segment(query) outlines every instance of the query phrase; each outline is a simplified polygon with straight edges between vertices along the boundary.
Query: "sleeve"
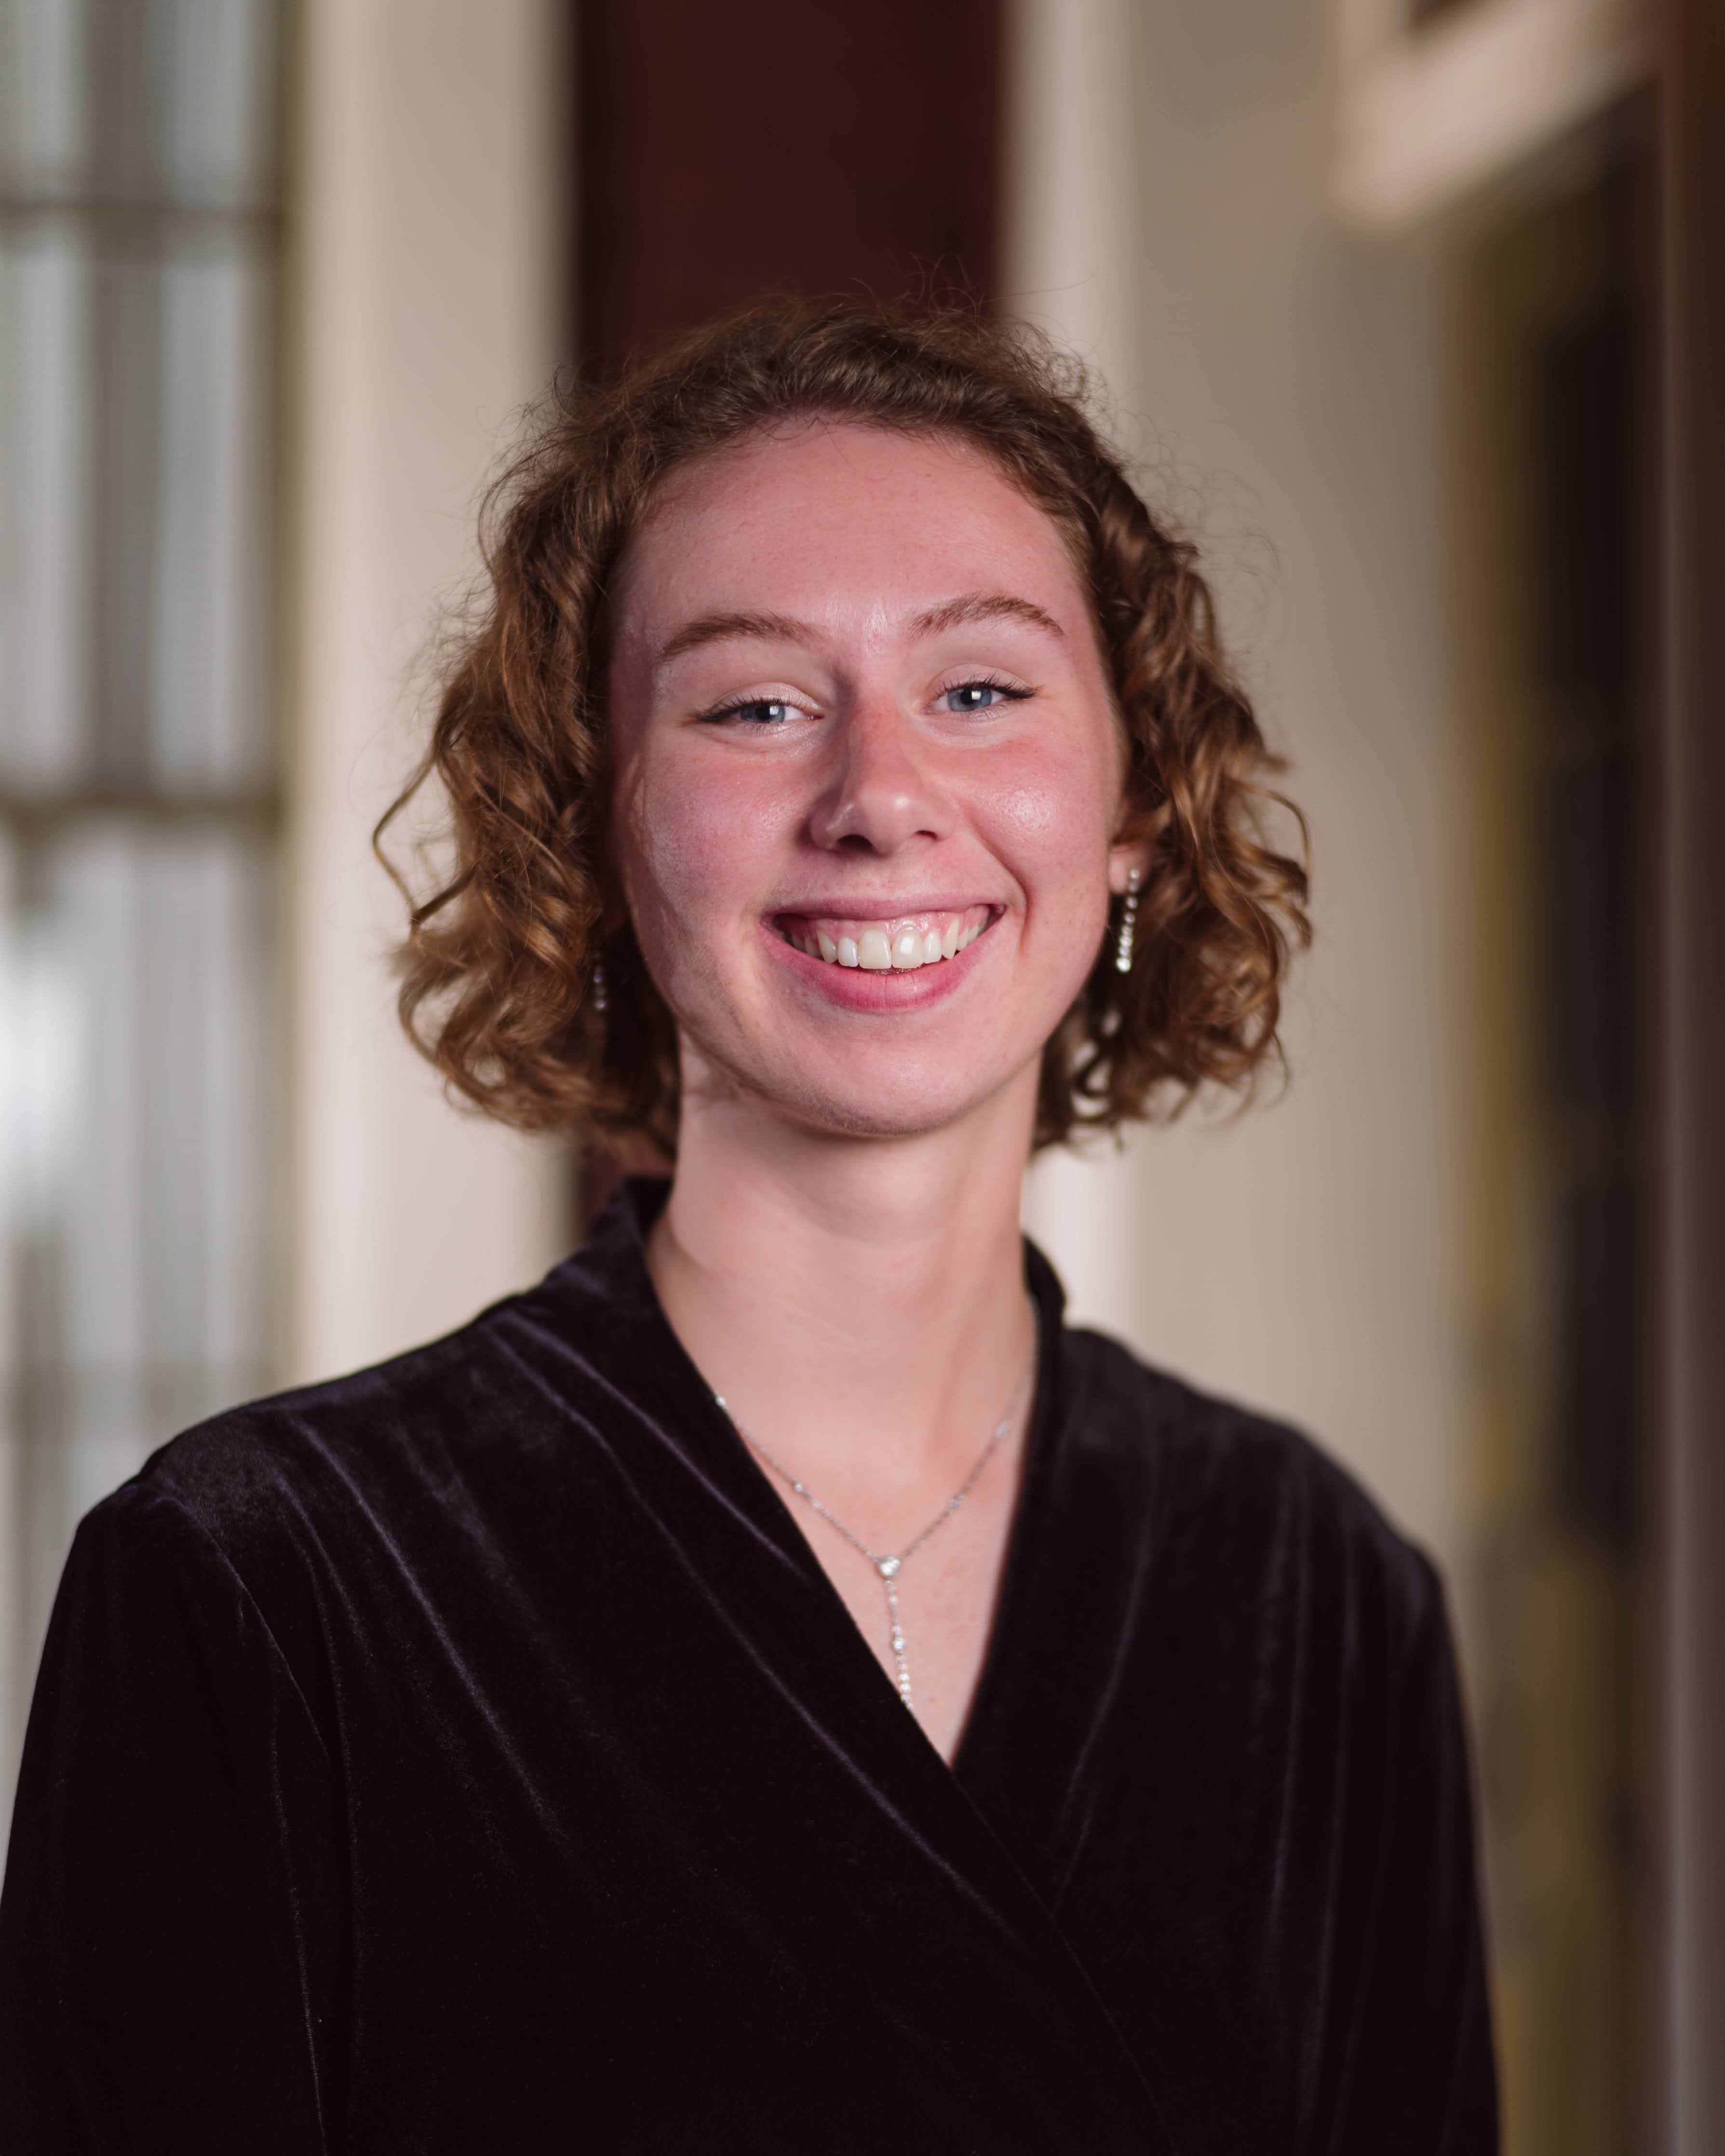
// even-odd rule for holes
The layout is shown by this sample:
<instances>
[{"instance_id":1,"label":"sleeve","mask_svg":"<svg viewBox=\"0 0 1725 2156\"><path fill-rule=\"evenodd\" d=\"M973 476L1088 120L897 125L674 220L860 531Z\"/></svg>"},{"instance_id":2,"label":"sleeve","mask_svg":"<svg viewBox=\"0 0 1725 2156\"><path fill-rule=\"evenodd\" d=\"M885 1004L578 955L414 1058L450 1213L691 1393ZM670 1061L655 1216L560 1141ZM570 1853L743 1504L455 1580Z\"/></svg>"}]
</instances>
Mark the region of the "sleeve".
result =
<instances>
[{"instance_id":1,"label":"sleeve","mask_svg":"<svg viewBox=\"0 0 1725 2156\"><path fill-rule=\"evenodd\" d=\"M0 2145L8 2156L157 2155L319 2156L333 2144L343 1923L335 1776L310 1711L243 1580L202 1527L175 1501L133 1483L96 1509L80 1527L58 1594L28 1728L0 1915Z\"/></svg>"},{"instance_id":2,"label":"sleeve","mask_svg":"<svg viewBox=\"0 0 1725 2156\"><path fill-rule=\"evenodd\" d=\"M1367 1974L1351 2032L1349 2094L1337 2155L1496 2156L1499 2147L1497 2094L1475 1845L1472 1773L1442 1587L1430 1564L1416 1558L1422 1594L1400 1666L1393 1711L1380 1866Z\"/></svg>"}]
</instances>

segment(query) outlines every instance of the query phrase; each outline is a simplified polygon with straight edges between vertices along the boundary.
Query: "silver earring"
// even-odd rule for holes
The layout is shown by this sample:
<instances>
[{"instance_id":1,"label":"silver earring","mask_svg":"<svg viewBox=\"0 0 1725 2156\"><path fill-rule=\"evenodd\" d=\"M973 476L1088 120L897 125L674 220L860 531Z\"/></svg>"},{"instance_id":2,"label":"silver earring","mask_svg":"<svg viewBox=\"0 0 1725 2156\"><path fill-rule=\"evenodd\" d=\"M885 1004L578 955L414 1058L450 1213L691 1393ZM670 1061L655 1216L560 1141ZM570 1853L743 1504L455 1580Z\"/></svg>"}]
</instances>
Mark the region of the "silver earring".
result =
<instances>
[{"instance_id":1,"label":"silver earring","mask_svg":"<svg viewBox=\"0 0 1725 2156\"><path fill-rule=\"evenodd\" d=\"M1131 972L1133 960L1136 921L1139 901L1140 870L1134 866L1128 871L1128 882L1117 941L1115 963L1117 971L1123 975Z\"/></svg>"},{"instance_id":2,"label":"silver earring","mask_svg":"<svg viewBox=\"0 0 1725 2156\"><path fill-rule=\"evenodd\" d=\"M603 1015L608 1009L608 993L602 960L594 960L591 976L591 992L594 1010Z\"/></svg>"}]
</instances>

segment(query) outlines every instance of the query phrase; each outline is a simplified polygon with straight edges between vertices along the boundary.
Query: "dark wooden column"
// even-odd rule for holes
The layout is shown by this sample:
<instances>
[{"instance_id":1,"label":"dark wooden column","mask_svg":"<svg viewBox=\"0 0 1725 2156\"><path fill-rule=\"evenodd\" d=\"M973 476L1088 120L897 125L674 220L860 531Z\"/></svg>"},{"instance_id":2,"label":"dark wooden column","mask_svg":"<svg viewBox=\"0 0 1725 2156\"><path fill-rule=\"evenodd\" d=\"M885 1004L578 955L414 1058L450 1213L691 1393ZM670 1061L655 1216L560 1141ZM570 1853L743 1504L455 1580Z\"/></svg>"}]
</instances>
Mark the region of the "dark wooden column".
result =
<instances>
[{"instance_id":1,"label":"dark wooden column","mask_svg":"<svg viewBox=\"0 0 1725 2156\"><path fill-rule=\"evenodd\" d=\"M578 337L586 360L603 371L685 329L769 292L866 292L892 299L918 285L992 293L995 275L1001 61L1000 0L872 0L867 8L840 8L811 0L578 0Z\"/></svg>"},{"instance_id":2,"label":"dark wooden column","mask_svg":"<svg viewBox=\"0 0 1725 2156\"><path fill-rule=\"evenodd\" d=\"M1663 1263L1668 1691L1666 1892L1670 2034L1666 2146L1673 2156L1717 2156L1725 2150L1725 11L1717 0L1667 0L1663 14L1666 583L1662 844Z\"/></svg>"}]
</instances>

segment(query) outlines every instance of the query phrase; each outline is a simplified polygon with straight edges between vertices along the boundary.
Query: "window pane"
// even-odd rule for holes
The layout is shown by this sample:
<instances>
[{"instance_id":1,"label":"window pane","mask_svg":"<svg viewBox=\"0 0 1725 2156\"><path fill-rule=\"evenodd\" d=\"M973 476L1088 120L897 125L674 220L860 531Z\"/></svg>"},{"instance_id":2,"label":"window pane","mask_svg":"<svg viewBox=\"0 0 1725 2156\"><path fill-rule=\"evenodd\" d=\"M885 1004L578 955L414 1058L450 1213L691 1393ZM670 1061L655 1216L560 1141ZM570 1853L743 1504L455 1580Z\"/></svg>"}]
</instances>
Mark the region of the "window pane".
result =
<instances>
[{"instance_id":1,"label":"window pane","mask_svg":"<svg viewBox=\"0 0 1725 2156\"><path fill-rule=\"evenodd\" d=\"M270 377L268 265L246 253L194 248L168 260L160 270L160 451L156 494L146 507L150 528L136 535L151 571L150 760L157 781L170 789L257 788L269 779L269 422Z\"/></svg>"},{"instance_id":2,"label":"window pane","mask_svg":"<svg viewBox=\"0 0 1725 2156\"><path fill-rule=\"evenodd\" d=\"M87 130L87 88L84 70L84 8L80 0L5 0L0 6L0 182L10 193L54 188L69 192L76 186L83 168Z\"/></svg>"},{"instance_id":3,"label":"window pane","mask_svg":"<svg viewBox=\"0 0 1725 2156\"><path fill-rule=\"evenodd\" d=\"M88 511L91 490L91 274L83 234L42 229L25 234L0 250L0 786L29 790L71 783L89 753L91 696L89 588L91 569Z\"/></svg>"},{"instance_id":4,"label":"window pane","mask_svg":"<svg viewBox=\"0 0 1725 2156\"><path fill-rule=\"evenodd\" d=\"M44 844L12 847L0 1026L7 1045L5 1227L13 1291L12 1422L22 1453L28 1634L39 1634L62 1554L77 1517L175 1430L267 1383L271 957L270 858L249 834L218 825L162 829L117 816L74 825Z\"/></svg>"},{"instance_id":5,"label":"window pane","mask_svg":"<svg viewBox=\"0 0 1725 2156\"><path fill-rule=\"evenodd\" d=\"M177 0L157 8L162 26L164 192L177 200L236 206L268 203L275 192L275 23L273 8L255 0Z\"/></svg>"},{"instance_id":6,"label":"window pane","mask_svg":"<svg viewBox=\"0 0 1725 2156\"><path fill-rule=\"evenodd\" d=\"M277 11L269 0L0 0L0 177L8 192L80 200L233 209L270 203L276 191Z\"/></svg>"},{"instance_id":7,"label":"window pane","mask_svg":"<svg viewBox=\"0 0 1725 2156\"><path fill-rule=\"evenodd\" d=\"M0 0L0 1825L42 1627L75 1519L178 1429L269 1384L275 863L271 659L277 18L272 0Z\"/></svg>"}]
</instances>

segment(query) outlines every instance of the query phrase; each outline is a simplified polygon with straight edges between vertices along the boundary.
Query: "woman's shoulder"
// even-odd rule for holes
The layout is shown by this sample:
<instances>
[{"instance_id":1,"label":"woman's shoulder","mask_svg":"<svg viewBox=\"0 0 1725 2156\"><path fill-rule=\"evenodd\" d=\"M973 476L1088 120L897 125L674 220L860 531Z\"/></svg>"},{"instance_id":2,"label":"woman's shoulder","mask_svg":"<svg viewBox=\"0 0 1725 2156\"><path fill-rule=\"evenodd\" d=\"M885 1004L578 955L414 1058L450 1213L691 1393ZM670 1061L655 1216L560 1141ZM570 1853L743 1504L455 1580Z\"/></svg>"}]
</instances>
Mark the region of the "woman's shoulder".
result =
<instances>
[{"instance_id":1,"label":"woman's shoulder","mask_svg":"<svg viewBox=\"0 0 1725 2156\"><path fill-rule=\"evenodd\" d=\"M1356 1477L1319 1442L1291 1423L1205 1390L1143 1361L1115 1339L1076 1328L1066 1335L1075 1440L1094 1455L1098 1468L1131 1483L1168 1567L1189 1566L1196 1578L1214 1577L1220 1567L1234 1582L1307 1580L1326 1594L1395 1609L1415 1627L1444 1623L1442 1584L1427 1553L1398 1528Z\"/></svg>"},{"instance_id":2,"label":"woman's shoulder","mask_svg":"<svg viewBox=\"0 0 1725 2156\"><path fill-rule=\"evenodd\" d=\"M233 1556L288 1537L301 1540L334 1532L348 1539L368 1522L382 1529L424 1507L445 1506L490 1471L521 1474L548 1445L544 1417L521 1412L532 1378L510 1348L510 1320L538 1291L499 1303L446 1336L358 1371L231 1406L171 1439L87 1517L85 1529L96 1537L191 1532Z\"/></svg>"}]
</instances>

